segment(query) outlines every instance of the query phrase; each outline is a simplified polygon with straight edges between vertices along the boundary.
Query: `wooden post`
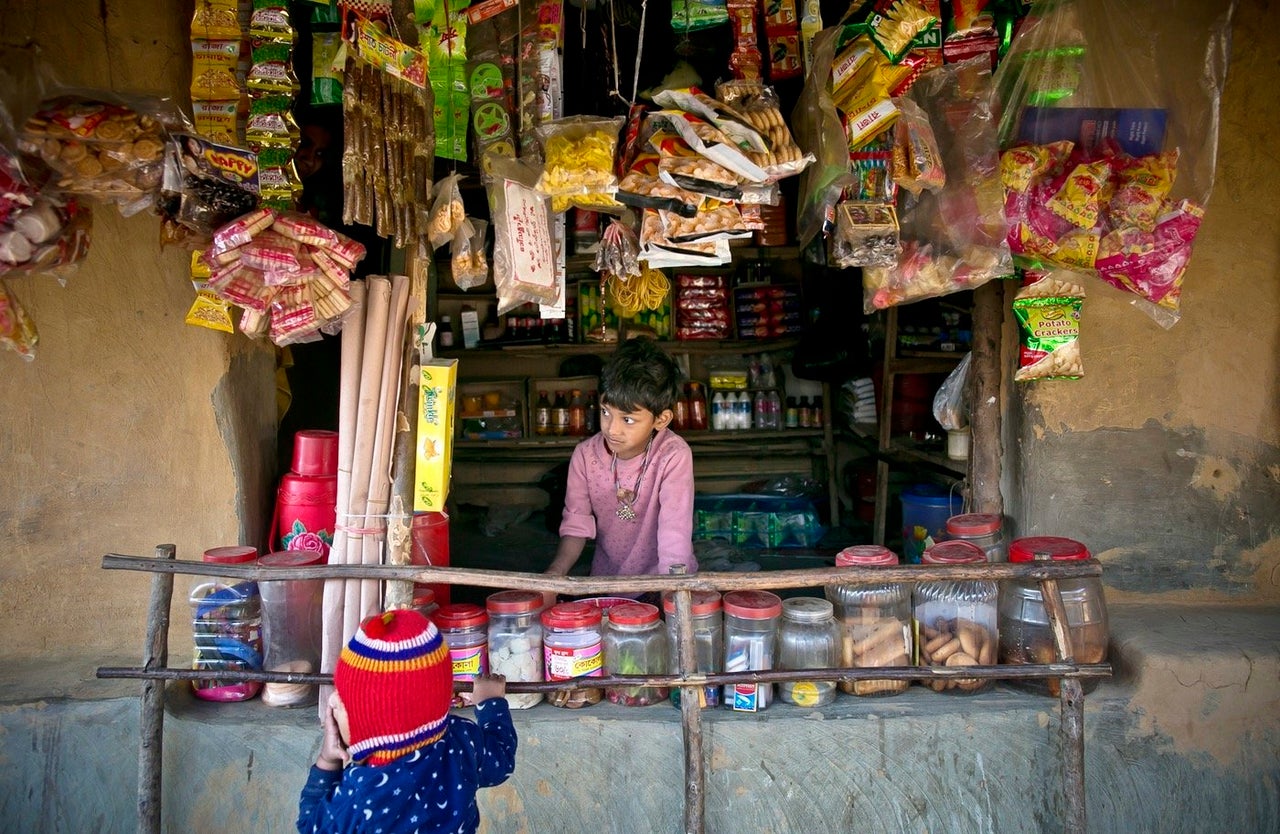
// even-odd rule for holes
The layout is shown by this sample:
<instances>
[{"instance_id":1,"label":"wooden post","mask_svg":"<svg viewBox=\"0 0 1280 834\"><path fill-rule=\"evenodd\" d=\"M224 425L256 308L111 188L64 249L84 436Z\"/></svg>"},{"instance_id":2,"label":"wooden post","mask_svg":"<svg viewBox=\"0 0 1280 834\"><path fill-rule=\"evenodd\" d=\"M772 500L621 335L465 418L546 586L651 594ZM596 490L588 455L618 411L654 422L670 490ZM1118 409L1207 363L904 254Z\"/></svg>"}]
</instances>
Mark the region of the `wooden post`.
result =
<instances>
[{"instance_id":1,"label":"wooden post","mask_svg":"<svg viewBox=\"0 0 1280 834\"><path fill-rule=\"evenodd\" d=\"M703 834L705 822L705 780L701 710L701 686L680 688L683 738L685 757L685 782L684 827L685 834ZM677 654L679 674L686 677L695 675L697 670L696 646L692 622L692 593L685 588L673 592L677 621ZM679 565L672 567L672 574L684 574L685 566Z\"/></svg>"},{"instance_id":2,"label":"wooden post","mask_svg":"<svg viewBox=\"0 0 1280 834\"><path fill-rule=\"evenodd\" d=\"M163 730L165 681L149 679L143 682L141 698L137 809L137 831L141 834L160 834L162 827L161 807ZM146 642L144 646L143 665L148 670L165 667L168 659L167 643L173 582L173 573L157 573L153 576L150 601L148 610ZM172 561L176 556L176 546L172 544L157 545L155 558Z\"/></svg>"},{"instance_id":3,"label":"wooden post","mask_svg":"<svg viewBox=\"0 0 1280 834\"><path fill-rule=\"evenodd\" d=\"M1000 488L1002 451L1001 433L1002 393L1001 342L1004 308L1003 281L992 281L975 290L972 317L972 350L970 370L970 421L971 443L969 462L970 504L973 512L1003 514L1004 505Z\"/></svg>"},{"instance_id":4,"label":"wooden post","mask_svg":"<svg viewBox=\"0 0 1280 834\"><path fill-rule=\"evenodd\" d=\"M1060 728L1059 735L1063 768L1064 831L1076 834L1085 834L1087 821L1084 776L1083 689L1078 677L1060 678ZM1065 609L1056 579L1043 579L1040 584L1046 614L1053 632L1059 662L1074 663L1074 652Z\"/></svg>"}]
</instances>

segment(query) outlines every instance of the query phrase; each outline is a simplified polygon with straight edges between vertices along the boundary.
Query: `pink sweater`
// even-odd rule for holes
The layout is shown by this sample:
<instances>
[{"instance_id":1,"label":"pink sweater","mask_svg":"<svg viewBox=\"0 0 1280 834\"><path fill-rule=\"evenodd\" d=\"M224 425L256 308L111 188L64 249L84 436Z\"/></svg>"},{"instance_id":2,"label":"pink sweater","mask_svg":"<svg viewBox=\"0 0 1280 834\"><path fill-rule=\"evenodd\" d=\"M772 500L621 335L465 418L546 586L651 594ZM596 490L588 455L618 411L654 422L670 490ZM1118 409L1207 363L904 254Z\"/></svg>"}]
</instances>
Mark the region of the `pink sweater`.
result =
<instances>
[{"instance_id":1,"label":"pink sweater","mask_svg":"<svg viewBox=\"0 0 1280 834\"><path fill-rule=\"evenodd\" d=\"M595 539L592 575L664 575L672 565L683 564L690 573L698 570L692 547L694 487L692 452L686 442L674 432L664 429L655 436L649 451L649 464L632 507L637 517L634 521L624 521L616 515L619 505L611 467L612 457L600 433L580 443L574 450L570 463L560 535ZM617 480L625 490L633 490L644 456L617 462Z\"/></svg>"}]
</instances>

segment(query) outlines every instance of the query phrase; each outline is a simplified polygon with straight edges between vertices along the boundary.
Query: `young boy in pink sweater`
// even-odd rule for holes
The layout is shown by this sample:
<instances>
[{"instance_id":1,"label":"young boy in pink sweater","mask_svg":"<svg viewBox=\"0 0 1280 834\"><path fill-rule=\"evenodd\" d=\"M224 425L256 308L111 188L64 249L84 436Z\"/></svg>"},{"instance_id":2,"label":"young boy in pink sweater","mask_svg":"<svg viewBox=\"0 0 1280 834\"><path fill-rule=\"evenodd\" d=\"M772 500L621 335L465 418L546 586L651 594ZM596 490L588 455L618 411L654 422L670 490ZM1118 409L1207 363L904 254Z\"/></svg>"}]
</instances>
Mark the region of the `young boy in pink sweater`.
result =
<instances>
[{"instance_id":1,"label":"young boy in pink sweater","mask_svg":"<svg viewBox=\"0 0 1280 834\"><path fill-rule=\"evenodd\" d=\"M588 538L596 540L591 575L649 575L669 573L672 566L683 565L690 574L698 569L692 546L694 484L692 455L688 444L669 428L680 389L681 371L675 362L648 338L635 338L622 343L605 363L600 376L600 432L577 445L571 458L557 554L546 573L567 575L583 553Z\"/></svg>"}]
</instances>

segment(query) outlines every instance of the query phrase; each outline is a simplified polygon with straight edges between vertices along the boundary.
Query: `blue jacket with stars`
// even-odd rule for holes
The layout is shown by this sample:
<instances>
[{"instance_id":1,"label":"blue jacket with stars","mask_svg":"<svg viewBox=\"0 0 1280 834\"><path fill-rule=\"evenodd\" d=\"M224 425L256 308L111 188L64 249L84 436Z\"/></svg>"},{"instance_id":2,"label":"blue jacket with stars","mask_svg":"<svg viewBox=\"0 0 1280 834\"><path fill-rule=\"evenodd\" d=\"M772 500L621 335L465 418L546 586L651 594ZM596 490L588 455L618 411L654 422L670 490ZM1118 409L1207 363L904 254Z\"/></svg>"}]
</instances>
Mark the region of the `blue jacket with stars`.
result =
<instances>
[{"instance_id":1,"label":"blue jacket with stars","mask_svg":"<svg viewBox=\"0 0 1280 834\"><path fill-rule=\"evenodd\" d=\"M366 834L473 834L480 824L476 796L478 788L499 785L514 772L517 738L505 698L491 698L476 706L476 722L451 714L445 733L438 741L382 766L352 764L341 771L326 771L313 765L301 794L297 830L303 834L345 834L359 832Z\"/></svg>"}]
</instances>

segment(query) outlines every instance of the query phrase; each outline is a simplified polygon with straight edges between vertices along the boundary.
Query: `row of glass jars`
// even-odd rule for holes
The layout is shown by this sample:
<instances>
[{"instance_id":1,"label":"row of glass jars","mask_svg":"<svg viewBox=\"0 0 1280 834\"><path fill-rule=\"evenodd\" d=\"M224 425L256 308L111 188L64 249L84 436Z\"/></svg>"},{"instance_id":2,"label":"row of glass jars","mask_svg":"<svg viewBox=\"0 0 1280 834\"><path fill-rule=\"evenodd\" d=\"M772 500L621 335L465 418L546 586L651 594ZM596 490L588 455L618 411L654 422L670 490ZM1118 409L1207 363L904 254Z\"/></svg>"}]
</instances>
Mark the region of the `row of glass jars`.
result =
<instances>
[{"instance_id":1,"label":"row of glass jars","mask_svg":"<svg viewBox=\"0 0 1280 834\"><path fill-rule=\"evenodd\" d=\"M691 592L697 673L905 666L962 666L1053 662L1056 650L1037 582L1008 581L1002 595L995 581L934 581L930 582L828 586L825 598L797 597L784 600L767 591ZM469 680L487 671L504 674L510 682L583 679L583 686L548 695L551 704L566 707L588 706L605 698L620 705L644 706L668 699L679 705L681 690L647 686L599 688L591 686L588 679L607 675L654 675L678 673L676 622L673 597L664 599L665 625L655 605L628 602L605 609L587 602L562 603L543 610L540 592L504 591L489 596L485 607L458 603L431 613L449 646L456 680ZM1108 630L1102 587L1098 579L1059 580L1077 663L1105 661ZM777 697L798 706L819 706L834 700L837 689L859 696L893 695L906 690L910 681L869 679L840 681L788 681L777 684ZM766 709L774 696L773 684L740 683L699 689L700 707L724 706L737 712ZM1010 546L1010 561L1086 559L1089 552L1078 542L1056 536L1018 539ZM952 540L932 545L922 557L925 564L950 565L987 562L986 554L971 542ZM836 565L870 567L898 564L897 556L884 547L868 545L849 548L837 555ZM990 678L928 679L927 685L939 691L970 694L991 686ZM527 708L542 701L541 693L512 693L507 698L513 708ZM1056 696L1057 680L1031 679L1019 685Z\"/></svg>"}]
</instances>

